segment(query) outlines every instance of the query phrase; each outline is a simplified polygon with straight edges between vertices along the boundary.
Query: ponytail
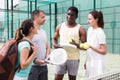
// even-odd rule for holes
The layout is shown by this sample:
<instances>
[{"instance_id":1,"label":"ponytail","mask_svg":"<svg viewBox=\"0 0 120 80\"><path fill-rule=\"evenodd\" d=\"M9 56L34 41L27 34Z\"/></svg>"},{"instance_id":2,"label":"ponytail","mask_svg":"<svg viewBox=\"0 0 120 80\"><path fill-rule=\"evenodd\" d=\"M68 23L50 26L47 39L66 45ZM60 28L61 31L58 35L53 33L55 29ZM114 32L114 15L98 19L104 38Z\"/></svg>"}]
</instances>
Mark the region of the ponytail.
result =
<instances>
[{"instance_id":1,"label":"ponytail","mask_svg":"<svg viewBox=\"0 0 120 80\"><path fill-rule=\"evenodd\" d=\"M15 36L15 40L18 41L22 39L23 38L22 29L23 28L20 28L16 30Z\"/></svg>"},{"instance_id":2,"label":"ponytail","mask_svg":"<svg viewBox=\"0 0 120 80\"><path fill-rule=\"evenodd\" d=\"M99 16L98 19L99 17L98 23L99 27L104 28L104 22L103 15L101 11L98 11Z\"/></svg>"}]
</instances>

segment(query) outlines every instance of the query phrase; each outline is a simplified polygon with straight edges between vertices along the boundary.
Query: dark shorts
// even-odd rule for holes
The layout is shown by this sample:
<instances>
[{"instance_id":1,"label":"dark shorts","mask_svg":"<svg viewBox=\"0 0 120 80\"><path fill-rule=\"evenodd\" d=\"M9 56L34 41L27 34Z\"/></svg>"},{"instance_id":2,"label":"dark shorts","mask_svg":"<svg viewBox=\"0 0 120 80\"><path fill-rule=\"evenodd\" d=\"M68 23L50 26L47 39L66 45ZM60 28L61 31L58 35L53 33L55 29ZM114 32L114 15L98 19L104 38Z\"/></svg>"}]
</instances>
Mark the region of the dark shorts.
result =
<instances>
[{"instance_id":1,"label":"dark shorts","mask_svg":"<svg viewBox=\"0 0 120 80\"><path fill-rule=\"evenodd\" d=\"M48 80L48 70L47 66L32 66L31 70L29 74L28 80Z\"/></svg>"}]
</instances>

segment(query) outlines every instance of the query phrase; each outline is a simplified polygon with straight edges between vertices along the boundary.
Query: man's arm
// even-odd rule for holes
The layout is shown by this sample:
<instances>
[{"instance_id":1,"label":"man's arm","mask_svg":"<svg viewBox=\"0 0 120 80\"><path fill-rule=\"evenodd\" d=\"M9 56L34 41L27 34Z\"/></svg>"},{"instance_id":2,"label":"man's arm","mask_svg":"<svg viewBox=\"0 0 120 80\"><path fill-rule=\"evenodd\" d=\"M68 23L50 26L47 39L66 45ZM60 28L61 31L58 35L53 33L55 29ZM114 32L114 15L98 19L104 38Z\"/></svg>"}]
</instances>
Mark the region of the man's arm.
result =
<instances>
[{"instance_id":1,"label":"man's arm","mask_svg":"<svg viewBox=\"0 0 120 80\"><path fill-rule=\"evenodd\" d=\"M46 57L50 55L50 48L47 40L46 42Z\"/></svg>"},{"instance_id":2,"label":"man's arm","mask_svg":"<svg viewBox=\"0 0 120 80\"><path fill-rule=\"evenodd\" d=\"M86 30L82 27L80 27L79 32L79 36L82 43L86 42L87 41Z\"/></svg>"},{"instance_id":3,"label":"man's arm","mask_svg":"<svg viewBox=\"0 0 120 80\"><path fill-rule=\"evenodd\" d=\"M56 48L60 48L60 45L58 44L59 32L59 31L61 27L61 25L58 25L56 28L56 30L53 36L52 41L52 45Z\"/></svg>"},{"instance_id":4,"label":"man's arm","mask_svg":"<svg viewBox=\"0 0 120 80\"><path fill-rule=\"evenodd\" d=\"M82 27L80 27L79 30L79 34L80 40L82 43L86 42L86 30ZM76 44L77 48L81 49L80 46L80 44Z\"/></svg>"}]
</instances>

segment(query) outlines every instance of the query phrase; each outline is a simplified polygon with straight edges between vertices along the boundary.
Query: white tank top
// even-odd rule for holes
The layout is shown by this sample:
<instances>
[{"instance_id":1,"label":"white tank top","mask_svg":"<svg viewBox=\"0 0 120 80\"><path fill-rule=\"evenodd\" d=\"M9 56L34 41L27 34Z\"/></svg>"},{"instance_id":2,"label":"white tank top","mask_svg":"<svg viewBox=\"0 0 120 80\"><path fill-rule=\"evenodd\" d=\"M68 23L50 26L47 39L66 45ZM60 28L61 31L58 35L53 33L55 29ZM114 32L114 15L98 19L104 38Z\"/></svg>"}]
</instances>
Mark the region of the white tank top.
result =
<instances>
[{"instance_id":1,"label":"white tank top","mask_svg":"<svg viewBox=\"0 0 120 80\"><path fill-rule=\"evenodd\" d=\"M79 30L79 28L82 26L79 24L78 23L75 27L71 28L68 27L65 22L63 23L62 24L59 32L60 36L60 43L69 43L69 40L71 37L74 38L76 43L79 44L80 44ZM75 60L80 58L80 56L79 49L65 49L67 52L69 61L70 60Z\"/></svg>"}]
</instances>

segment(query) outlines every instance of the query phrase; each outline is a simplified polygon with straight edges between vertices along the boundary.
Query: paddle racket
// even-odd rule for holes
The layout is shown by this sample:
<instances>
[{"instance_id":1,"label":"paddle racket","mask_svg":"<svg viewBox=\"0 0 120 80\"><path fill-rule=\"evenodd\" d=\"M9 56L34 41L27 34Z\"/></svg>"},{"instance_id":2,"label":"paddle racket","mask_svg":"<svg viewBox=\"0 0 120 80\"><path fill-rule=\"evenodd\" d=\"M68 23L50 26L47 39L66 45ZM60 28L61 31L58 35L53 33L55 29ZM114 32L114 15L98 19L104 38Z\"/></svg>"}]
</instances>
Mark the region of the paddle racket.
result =
<instances>
[{"instance_id":1,"label":"paddle racket","mask_svg":"<svg viewBox=\"0 0 120 80\"><path fill-rule=\"evenodd\" d=\"M66 43L61 43L60 46L64 48L77 48L77 46L72 44Z\"/></svg>"},{"instance_id":2,"label":"paddle racket","mask_svg":"<svg viewBox=\"0 0 120 80\"><path fill-rule=\"evenodd\" d=\"M51 53L45 60L46 61L54 65L60 65L66 62L67 58L67 54L65 50L61 48L56 48L58 49L54 49Z\"/></svg>"}]
</instances>

